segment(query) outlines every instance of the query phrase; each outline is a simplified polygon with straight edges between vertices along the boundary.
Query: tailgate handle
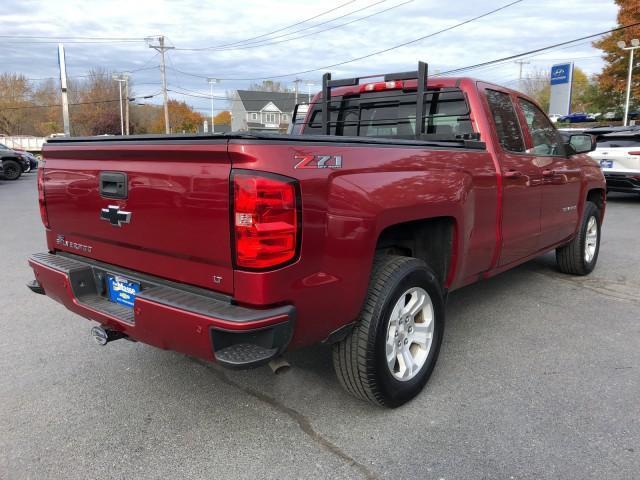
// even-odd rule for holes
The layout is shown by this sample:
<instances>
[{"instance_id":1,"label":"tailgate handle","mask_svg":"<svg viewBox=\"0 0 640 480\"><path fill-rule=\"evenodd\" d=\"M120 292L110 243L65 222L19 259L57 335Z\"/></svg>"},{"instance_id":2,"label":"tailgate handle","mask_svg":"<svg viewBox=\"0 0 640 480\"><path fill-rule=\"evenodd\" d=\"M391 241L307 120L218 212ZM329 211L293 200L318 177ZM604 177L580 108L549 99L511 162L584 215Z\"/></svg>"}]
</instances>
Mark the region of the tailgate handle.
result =
<instances>
[{"instance_id":1,"label":"tailgate handle","mask_svg":"<svg viewBox=\"0 0 640 480\"><path fill-rule=\"evenodd\" d=\"M100 172L100 193L102 197L125 199L127 198L127 185L128 185L126 173L118 172Z\"/></svg>"}]
</instances>

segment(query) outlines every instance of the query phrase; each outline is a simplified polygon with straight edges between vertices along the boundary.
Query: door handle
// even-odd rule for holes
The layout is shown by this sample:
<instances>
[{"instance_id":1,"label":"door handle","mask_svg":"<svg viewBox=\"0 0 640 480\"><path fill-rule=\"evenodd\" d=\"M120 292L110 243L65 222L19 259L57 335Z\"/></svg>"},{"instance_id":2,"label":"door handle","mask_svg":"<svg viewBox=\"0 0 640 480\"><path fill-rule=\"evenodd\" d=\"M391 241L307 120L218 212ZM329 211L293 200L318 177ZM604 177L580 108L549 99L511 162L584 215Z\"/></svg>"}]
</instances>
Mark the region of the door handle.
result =
<instances>
[{"instance_id":1,"label":"door handle","mask_svg":"<svg viewBox=\"0 0 640 480\"><path fill-rule=\"evenodd\" d=\"M545 177L550 177L555 175L558 173L554 170L550 170L546 169L542 171L542 175Z\"/></svg>"},{"instance_id":2,"label":"door handle","mask_svg":"<svg viewBox=\"0 0 640 480\"><path fill-rule=\"evenodd\" d=\"M504 175L507 178L518 178L523 176L522 172L521 171L513 170L509 170L505 172Z\"/></svg>"}]
</instances>

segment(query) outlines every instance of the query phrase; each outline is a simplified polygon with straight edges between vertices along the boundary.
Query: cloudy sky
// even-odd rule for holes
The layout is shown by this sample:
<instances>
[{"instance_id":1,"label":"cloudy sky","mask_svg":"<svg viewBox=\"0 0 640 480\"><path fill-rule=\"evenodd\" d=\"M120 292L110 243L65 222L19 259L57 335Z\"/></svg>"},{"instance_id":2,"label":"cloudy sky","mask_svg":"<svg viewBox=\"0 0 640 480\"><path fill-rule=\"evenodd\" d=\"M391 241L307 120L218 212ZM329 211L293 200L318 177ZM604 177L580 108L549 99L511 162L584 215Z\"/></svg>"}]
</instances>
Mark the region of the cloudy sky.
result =
<instances>
[{"instance_id":1,"label":"cloudy sky","mask_svg":"<svg viewBox=\"0 0 640 480\"><path fill-rule=\"evenodd\" d=\"M455 25L509 4L515 0L456 1L424 0L337 0L319 2L302 0L184 1L67 1L3 0L0 12L0 72L20 72L35 82L57 75L57 42L64 40L69 76L82 76L91 68L100 67L113 71L130 71L136 95L157 94L160 90L159 57L144 41L145 37L163 35L174 49L167 53L167 74L171 97L185 100L205 113L209 109L207 76L223 79L215 88L215 97L222 97L231 90L248 87L250 79L273 78L289 85L296 78L302 78L301 91L316 90L322 71L331 70L337 77L414 70L418 58L428 62L431 72L441 72L523 52L615 28L617 8L612 0L523 0L499 11L460 26ZM525 73L545 69L556 62L570 60L588 73L598 72L602 68L601 52L591 47L591 41L581 42L526 58ZM469 71L468 75L512 86L517 86L518 64L509 62ZM434 33L435 35L371 57L348 62ZM219 109L226 107L224 100L217 100ZM160 96L146 101L160 104Z\"/></svg>"}]
</instances>

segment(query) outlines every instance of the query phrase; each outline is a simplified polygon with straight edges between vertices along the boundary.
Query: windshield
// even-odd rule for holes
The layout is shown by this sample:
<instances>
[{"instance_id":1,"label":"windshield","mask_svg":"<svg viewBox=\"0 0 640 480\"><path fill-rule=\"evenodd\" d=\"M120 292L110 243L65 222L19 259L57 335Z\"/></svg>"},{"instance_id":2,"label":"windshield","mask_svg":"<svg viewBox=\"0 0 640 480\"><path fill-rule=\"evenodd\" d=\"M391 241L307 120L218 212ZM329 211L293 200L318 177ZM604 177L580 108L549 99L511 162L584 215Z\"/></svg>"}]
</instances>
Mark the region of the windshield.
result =
<instances>
[{"instance_id":1,"label":"windshield","mask_svg":"<svg viewBox=\"0 0 640 480\"><path fill-rule=\"evenodd\" d=\"M9 148L3 144L1 142L0 145L0 149L5 150L9 150Z\"/></svg>"}]
</instances>

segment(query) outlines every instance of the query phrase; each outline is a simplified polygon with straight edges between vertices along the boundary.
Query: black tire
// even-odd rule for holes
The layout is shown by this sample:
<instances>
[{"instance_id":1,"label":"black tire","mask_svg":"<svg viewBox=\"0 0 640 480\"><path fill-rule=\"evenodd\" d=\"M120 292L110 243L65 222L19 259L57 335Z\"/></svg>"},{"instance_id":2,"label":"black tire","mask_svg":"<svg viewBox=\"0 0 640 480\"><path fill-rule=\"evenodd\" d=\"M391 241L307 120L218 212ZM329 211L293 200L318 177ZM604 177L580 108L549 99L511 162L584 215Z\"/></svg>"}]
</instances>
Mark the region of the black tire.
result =
<instances>
[{"instance_id":1,"label":"black tire","mask_svg":"<svg viewBox=\"0 0 640 480\"><path fill-rule=\"evenodd\" d=\"M15 160L3 160L2 164L3 166L3 173L4 177L8 180L17 180L21 176L22 172L22 168L20 164Z\"/></svg>"},{"instance_id":2,"label":"black tire","mask_svg":"<svg viewBox=\"0 0 640 480\"><path fill-rule=\"evenodd\" d=\"M423 261L414 258L388 255L375 258L366 299L362 310L354 328L346 338L333 346L333 364L339 381L348 392L359 398L378 405L392 408L402 405L420 393L434 369L442 340L444 328L444 302L441 286L435 274ZM421 287L429 295L433 308L433 318L434 326L431 345L423 365L410 380L402 381L395 378L387 364L385 351L387 332L392 310L402 294L412 287Z\"/></svg>"},{"instance_id":3,"label":"black tire","mask_svg":"<svg viewBox=\"0 0 640 480\"><path fill-rule=\"evenodd\" d=\"M577 234L573 240L568 244L556 249L556 259L559 270L563 273L577 275L586 275L592 272L596 265L598 258L601 234L601 215L599 210L594 203L587 201L584 208L583 217ZM595 246L595 252L590 260L587 257L586 250L587 232L590 218L594 218L597 226L597 236Z\"/></svg>"}]
</instances>

